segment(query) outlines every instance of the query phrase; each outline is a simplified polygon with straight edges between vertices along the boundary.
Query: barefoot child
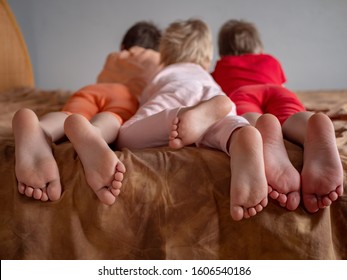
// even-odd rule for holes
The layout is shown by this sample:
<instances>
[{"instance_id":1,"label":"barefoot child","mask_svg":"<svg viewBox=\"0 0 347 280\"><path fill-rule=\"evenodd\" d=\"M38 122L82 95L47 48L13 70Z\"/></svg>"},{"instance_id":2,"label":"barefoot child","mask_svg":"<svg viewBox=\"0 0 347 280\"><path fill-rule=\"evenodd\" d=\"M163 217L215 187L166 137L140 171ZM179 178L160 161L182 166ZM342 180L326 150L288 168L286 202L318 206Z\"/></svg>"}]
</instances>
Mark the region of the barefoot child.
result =
<instances>
[{"instance_id":1,"label":"barefoot child","mask_svg":"<svg viewBox=\"0 0 347 280\"><path fill-rule=\"evenodd\" d=\"M217 82L236 105L238 115L242 115L258 128L262 135L264 143L264 153L266 174L269 186L269 195L283 206L290 210L296 209L300 202L300 191L305 208L312 213L328 206L343 194L343 170L336 144L334 128L329 118L325 115L320 113L316 114L307 111L294 93L283 87L283 83L286 81L284 72L278 60L270 55L263 53L263 46L257 29L252 23L236 20L229 20L220 28L218 40L220 59L217 63L212 75ZM284 146L282 132L285 138L304 146L304 162L301 174L292 166Z\"/></svg>"},{"instance_id":2,"label":"barefoot child","mask_svg":"<svg viewBox=\"0 0 347 280\"><path fill-rule=\"evenodd\" d=\"M239 220L253 216L262 210L267 204L268 189L265 174L261 134L242 117L236 115L235 106L215 82L207 71L212 60L212 44L210 31L208 27L202 20L192 20L174 22L165 30L160 43L160 56L164 67L154 78L144 91L140 101L140 107L136 114L121 127L117 140L118 148L126 147L132 149L139 149L158 146L165 146L169 144L172 148L177 148L194 143L199 146L206 146L219 149L231 155L230 159L232 178L230 185L230 212L233 220Z\"/></svg>"},{"instance_id":3,"label":"barefoot child","mask_svg":"<svg viewBox=\"0 0 347 280\"><path fill-rule=\"evenodd\" d=\"M13 130L15 139L16 157L15 171L18 182L18 189L20 193L38 200L45 201L50 200L54 201L60 198L62 190L58 167L52 153L52 143L60 140L66 135L72 143L82 162L87 181L102 203L112 205L120 192L125 168L108 145L116 139L120 126L136 112L138 105L137 98L146 84L160 68L159 63L160 59L157 51L161 34L160 30L152 23L144 22L139 22L129 29L123 39L120 53L113 53L108 56L104 69L100 74L97 81L101 83L84 87L70 97L61 112L50 112L39 119L31 109L21 109L13 116Z\"/></svg>"}]
</instances>

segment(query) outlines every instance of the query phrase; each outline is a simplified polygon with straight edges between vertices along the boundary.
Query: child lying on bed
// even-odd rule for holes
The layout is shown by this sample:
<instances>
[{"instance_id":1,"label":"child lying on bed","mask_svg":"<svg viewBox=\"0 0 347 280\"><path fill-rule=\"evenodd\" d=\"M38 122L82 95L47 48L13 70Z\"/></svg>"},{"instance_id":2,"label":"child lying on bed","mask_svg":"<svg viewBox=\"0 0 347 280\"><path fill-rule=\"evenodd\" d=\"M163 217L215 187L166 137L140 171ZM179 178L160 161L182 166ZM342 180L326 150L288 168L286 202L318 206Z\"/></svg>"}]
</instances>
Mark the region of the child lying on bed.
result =
<instances>
[{"instance_id":1,"label":"child lying on bed","mask_svg":"<svg viewBox=\"0 0 347 280\"><path fill-rule=\"evenodd\" d=\"M171 125L178 115L185 119L191 118L189 122L189 133L185 134L185 126L180 124L179 131L185 145L194 143L198 146L207 146L221 150L231 155L230 160L232 175L230 186L230 211L233 219L238 220L256 215L267 205L268 198L268 191L265 173L261 135L255 127L249 125L248 121L240 116L236 116L235 106L216 83L207 71L212 60L212 46L210 30L202 20L191 20L174 22L166 30L161 38L160 49L160 55L164 68L159 72L145 89L141 97L139 109L135 115L121 126L117 141L118 148L141 149L151 147L168 145L171 132ZM171 147L178 148L181 144L176 142L177 138L170 140ZM213 110L209 110L212 106Z\"/></svg>"},{"instance_id":2,"label":"child lying on bed","mask_svg":"<svg viewBox=\"0 0 347 280\"><path fill-rule=\"evenodd\" d=\"M328 117L321 113L315 114L306 110L294 93L282 86L286 79L280 63L273 56L263 53L263 46L257 29L253 24L245 21L229 20L220 28L218 41L220 58L216 65L212 76L236 105L238 115L242 115L258 128L262 135L264 143L265 168L269 187L269 196L291 211L299 206L301 191L304 205L309 212L315 212L329 205L343 194L343 171L337 148L334 129L332 123ZM300 174L292 165L288 157L283 141L282 130L285 138L300 144L304 145L304 159L303 168Z\"/></svg>"},{"instance_id":3,"label":"child lying on bed","mask_svg":"<svg viewBox=\"0 0 347 280\"><path fill-rule=\"evenodd\" d=\"M39 119L31 109L20 109L13 118L13 130L15 138L15 153L16 159L15 170L18 183L18 189L21 194L43 201L60 199L62 189L58 167L52 153L52 143L61 140L66 135L72 143L83 164L87 182L102 202L106 204L113 204L120 191L125 168L108 145L116 139L120 125L132 116L138 108L138 98L145 85L160 68L160 57L158 51L161 32L154 24L147 22L138 22L127 31L123 38L121 46L121 52L109 54L103 70L98 77L99 84L84 87L70 97L61 112L50 112ZM79 122L79 126L75 127L75 122Z\"/></svg>"}]
</instances>

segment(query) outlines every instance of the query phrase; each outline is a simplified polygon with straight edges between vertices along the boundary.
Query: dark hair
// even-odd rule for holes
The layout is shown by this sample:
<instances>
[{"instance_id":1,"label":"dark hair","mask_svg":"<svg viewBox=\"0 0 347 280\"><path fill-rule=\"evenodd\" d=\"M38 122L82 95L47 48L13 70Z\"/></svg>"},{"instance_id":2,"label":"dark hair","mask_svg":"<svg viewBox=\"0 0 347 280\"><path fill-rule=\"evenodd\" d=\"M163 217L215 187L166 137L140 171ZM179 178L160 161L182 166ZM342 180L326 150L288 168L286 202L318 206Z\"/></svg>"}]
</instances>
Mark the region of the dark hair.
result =
<instances>
[{"instance_id":1,"label":"dark hair","mask_svg":"<svg viewBox=\"0 0 347 280\"><path fill-rule=\"evenodd\" d=\"M161 31L156 25L151 22L145 21L138 22L128 29L123 38L121 44L121 49L129 50L132 46L139 46L148 49L152 49L157 51L159 50L159 46L161 35Z\"/></svg>"},{"instance_id":2,"label":"dark hair","mask_svg":"<svg viewBox=\"0 0 347 280\"><path fill-rule=\"evenodd\" d=\"M240 55L250 53L258 53L262 50L263 46L261 40L260 35L255 25L249 22L242 20L229 20L223 24L219 31L218 40L219 54L220 56L231 55Z\"/></svg>"}]
</instances>

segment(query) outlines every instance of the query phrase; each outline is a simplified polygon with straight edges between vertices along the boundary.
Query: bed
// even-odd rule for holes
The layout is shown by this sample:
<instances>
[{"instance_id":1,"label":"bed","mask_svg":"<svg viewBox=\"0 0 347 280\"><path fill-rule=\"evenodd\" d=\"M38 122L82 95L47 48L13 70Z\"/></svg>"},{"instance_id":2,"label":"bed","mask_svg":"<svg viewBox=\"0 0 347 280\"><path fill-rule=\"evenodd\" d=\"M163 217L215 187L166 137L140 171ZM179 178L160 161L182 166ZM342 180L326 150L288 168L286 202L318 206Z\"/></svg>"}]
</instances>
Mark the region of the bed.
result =
<instances>
[{"instance_id":1,"label":"bed","mask_svg":"<svg viewBox=\"0 0 347 280\"><path fill-rule=\"evenodd\" d=\"M296 259L347 259L347 198L346 193L330 207L314 214L308 214L301 205L296 211L287 211L271 200L266 208L253 218L236 222L231 219L229 212L229 185L230 179L229 158L218 150L192 147L176 150L164 147L133 151L126 149L115 152L127 167L122 193L114 205L108 206L101 204L87 184L80 160L69 142L64 141L52 147L60 170L63 193L60 200L53 202L40 202L18 194L14 168L14 141L11 128L11 120L15 111L23 107L31 108L39 115L60 109L71 92L58 90L43 90L35 87L29 59L19 29L14 27L11 32L15 36L7 43L15 44L19 48L10 48L16 58L7 63L4 69L10 73L1 72L0 97L0 259L94 260L99 259L158 259L162 260L193 259ZM344 169L344 180L347 173L347 90L314 90L296 92L308 110L324 112L331 118L335 126L336 138ZM286 140L286 147L291 160L299 171L302 166L302 148ZM15 26L15 21L5 1L0 0L1 6L0 23ZM20 67L23 71L21 78L11 79L11 71ZM8 50L0 44L0 59L9 59ZM10 39L8 26L0 29Z\"/></svg>"}]
</instances>

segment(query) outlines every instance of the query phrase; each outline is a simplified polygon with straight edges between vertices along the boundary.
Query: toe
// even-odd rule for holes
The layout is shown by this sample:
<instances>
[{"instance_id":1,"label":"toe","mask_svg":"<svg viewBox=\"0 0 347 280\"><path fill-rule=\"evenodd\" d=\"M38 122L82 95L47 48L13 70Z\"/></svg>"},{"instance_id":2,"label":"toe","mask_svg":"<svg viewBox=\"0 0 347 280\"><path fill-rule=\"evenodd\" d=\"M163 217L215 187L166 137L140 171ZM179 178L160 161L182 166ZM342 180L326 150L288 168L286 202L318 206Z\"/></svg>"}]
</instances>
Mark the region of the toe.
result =
<instances>
[{"instance_id":1,"label":"toe","mask_svg":"<svg viewBox=\"0 0 347 280\"><path fill-rule=\"evenodd\" d=\"M119 171L117 172L125 173L126 171L126 169L124 165L119 161L116 165L116 172Z\"/></svg>"},{"instance_id":2,"label":"toe","mask_svg":"<svg viewBox=\"0 0 347 280\"><path fill-rule=\"evenodd\" d=\"M277 199L279 203L285 204L287 201L287 196L284 194L279 194L278 198Z\"/></svg>"},{"instance_id":3,"label":"toe","mask_svg":"<svg viewBox=\"0 0 347 280\"><path fill-rule=\"evenodd\" d=\"M268 202L268 201L267 197L263 199L260 203L260 205L264 208L267 206Z\"/></svg>"},{"instance_id":4,"label":"toe","mask_svg":"<svg viewBox=\"0 0 347 280\"><path fill-rule=\"evenodd\" d=\"M313 213L317 212L319 209L318 205L318 201L315 195L308 194L304 194L303 197L304 205L308 212Z\"/></svg>"},{"instance_id":5,"label":"toe","mask_svg":"<svg viewBox=\"0 0 347 280\"><path fill-rule=\"evenodd\" d=\"M231 206L230 210L231 216L233 219L233 220L237 221L241 220L244 216L244 211L242 207L238 206Z\"/></svg>"},{"instance_id":6,"label":"toe","mask_svg":"<svg viewBox=\"0 0 347 280\"><path fill-rule=\"evenodd\" d=\"M288 194L287 199L286 208L291 211L295 210L299 206L300 200L300 196L299 192L292 192Z\"/></svg>"},{"instance_id":7,"label":"toe","mask_svg":"<svg viewBox=\"0 0 347 280\"><path fill-rule=\"evenodd\" d=\"M328 196L331 201L333 201L337 200L339 196L338 196L337 192L334 191L330 193L329 194Z\"/></svg>"},{"instance_id":8,"label":"toe","mask_svg":"<svg viewBox=\"0 0 347 280\"><path fill-rule=\"evenodd\" d=\"M255 209L258 213L262 211L264 209L262 205L260 204L258 204L255 208Z\"/></svg>"},{"instance_id":9,"label":"toe","mask_svg":"<svg viewBox=\"0 0 347 280\"><path fill-rule=\"evenodd\" d=\"M113 181L112 184L112 188L115 189L120 189L122 186L122 182L118 181Z\"/></svg>"},{"instance_id":10,"label":"toe","mask_svg":"<svg viewBox=\"0 0 347 280\"><path fill-rule=\"evenodd\" d=\"M124 174L120 172L116 172L118 173L115 173L114 177L115 181L117 181L122 182L124 178Z\"/></svg>"},{"instance_id":11,"label":"toe","mask_svg":"<svg viewBox=\"0 0 347 280\"><path fill-rule=\"evenodd\" d=\"M322 199L322 204L326 207L331 205L332 204L332 200L327 196L324 196Z\"/></svg>"},{"instance_id":12,"label":"toe","mask_svg":"<svg viewBox=\"0 0 347 280\"><path fill-rule=\"evenodd\" d=\"M249 210L247 211L250 217L252 217L256 215L257 213L256 209L253 207L247 209Z\"/></svg>"},{"instance_id":13,"label":"toe","mask_svg":"<svg viewBox=\"0 0 347 280\"><path fill-rule=\"evenodd\" d=\"M42 190L37 188L38 189L34 189L33 192L33 198L38 199L36 200L40 200L42 198L42 194L43 194Z\"/></svg>"},{"instance_id":14,"label":"toe","mask_svg":"<svg viewBox=\"0 0 347 280\"><path fill-rule=\"evenodd\" d=\"M47 185L47 187L42 189L44 193L46 193L48 197L51 201L57 201L61 196L61 187L60 180L56 180L51 182Z\"/></svg>"},{"instance_id":15,"label":"toe","mask_svg":"<svg viewBox=\"0 0 347 280\"><path fill-rule=\"evenodd\" d=\"M96 192L96 194L101 202L107 205L111 205L114 204L116 197L114 195L107 187L103 187L103 188Z\"/></svg>"},{"instance_id":16,"label":"toe","mask_svg":"<svg viewBox=\"0 0 347 280\"><path fill-rule=\"evenodd\" d=\"M121 191L122 190L118 189L111 188L111 191L113 195L117 197L118 195L119 197L119 195Z\"/></svg>"},{"instance_id":17,"label":"toe","mask_svg":"<svg viewBox=\"0 0 347 280\"><path fill-rule=\"evenodd\" d=\"M277 200L279 196L279 193L276 191L272 189L272 190L269 194L269 195L272 199Z\"/></svg>"},{"instance_id":18,"label":"toe","mask_svg":"<svg viewBox=\"0 0 347 280\"><path fill-rule=\"evenodd\" d=\"M32 197L33 195L34 189L31 187L27 186L25 189L25 195L28 197Z\"/></svg>"},{"instance_id":19,"label":"toe","mask_svg":"<svg viewBox=\"0 0 347 280\"><path fill-rule=\"evenodd\" d=\"M22 183L18 183L18 189L19 193L24 194L25 194L25 192L26 186Z\"/></svg>"},{"instance_id":20,"label":"toe","mask_svg":"<svg viewBox=\"0 0 347 280\"><path fill-rule=\"evenodd\" d=\"M172 140L177 138L178 136L178 132L176 130L172 130L170 134L170 139L172 139Z\"/></svg>"}]
</instances>

